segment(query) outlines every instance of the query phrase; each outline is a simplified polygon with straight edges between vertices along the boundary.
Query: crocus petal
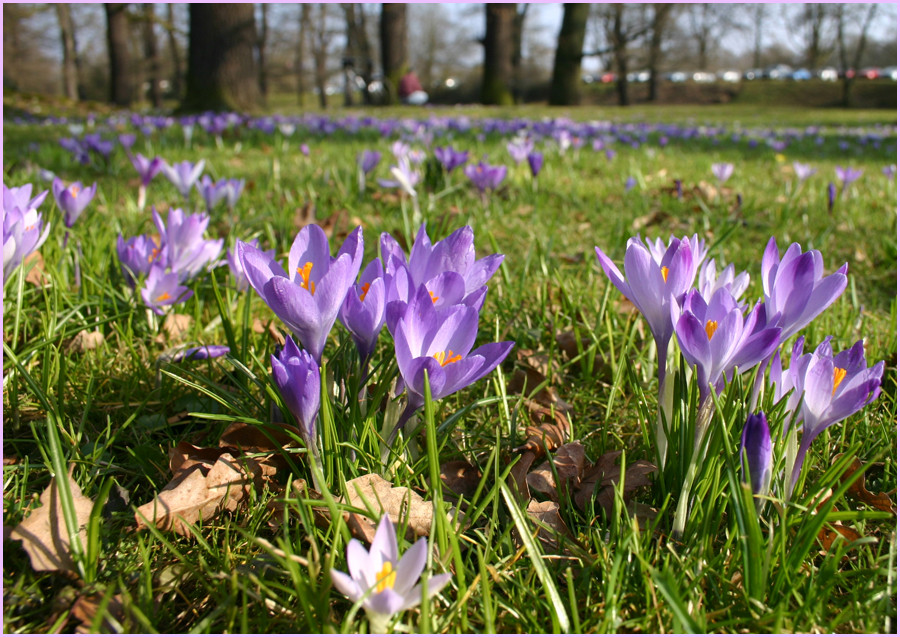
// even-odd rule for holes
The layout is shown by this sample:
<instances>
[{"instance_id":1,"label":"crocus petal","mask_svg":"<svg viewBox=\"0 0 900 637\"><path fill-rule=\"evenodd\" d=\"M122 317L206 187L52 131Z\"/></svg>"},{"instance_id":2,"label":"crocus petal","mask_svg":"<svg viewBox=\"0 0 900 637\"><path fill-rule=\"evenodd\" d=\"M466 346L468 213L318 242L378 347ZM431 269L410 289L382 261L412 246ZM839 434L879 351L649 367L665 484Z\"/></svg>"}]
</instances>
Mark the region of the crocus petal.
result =
<instances>
[{"instance_id":1,"label":"crocus petal","mask_svg":"<svg viewBox=\"0 0 900 637\"><path fill-rule=\"evenodd\" d=\"M353 578L335 569L331 569L330 574L333 585L343 594L349 598L353 602L359 601L363 596L364 592Z\"/></svg>"},{"instance_id":2,"label":"crocus petal","mask_svg":"<svg viewBox=\"0 0 900 637\"><path fill-rule=\"evenodd\" d=\"M425 538L420 538L413 545L403 556L395 566L396 576L394 590L399 594L405 596L413 586L423 571L427 558L427 542Z\"/></svg>"},{"instance_id":3,"label":"crocus petal","mask_svg":"<svg viewBox=\"0 0 900 637\"><path fill-rule=\"evenodd\" d=\"M379 569L383 562L387 561L393 564L397 564L398 554L398 547L396 533L392 522L389 515L384 514L381 519L377 527L376 532L371 545L369 553L373 558L371 563Z\"/></svg>"}]
</instances>

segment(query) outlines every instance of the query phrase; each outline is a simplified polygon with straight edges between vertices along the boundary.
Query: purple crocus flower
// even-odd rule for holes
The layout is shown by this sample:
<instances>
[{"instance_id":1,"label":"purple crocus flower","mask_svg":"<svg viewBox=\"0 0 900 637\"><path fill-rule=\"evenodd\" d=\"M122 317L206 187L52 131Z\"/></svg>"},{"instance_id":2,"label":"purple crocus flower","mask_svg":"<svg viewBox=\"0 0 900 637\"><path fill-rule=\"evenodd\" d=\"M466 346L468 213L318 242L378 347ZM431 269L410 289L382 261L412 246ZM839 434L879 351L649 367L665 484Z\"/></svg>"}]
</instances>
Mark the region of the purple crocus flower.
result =
<instances>
[{"instance_id":1,"label":"purple crocus flower","mask_svg":"<svg viewBox=\"0 0 900 637\"><path fill-rule=\"evenodd\" d=\"M802 253L799 244L792 243L781 258L774 236L768 243L764 253L761 266L766 322L769 327L782 327L780 342L784 342L808 324L840 296L847 284L847 264L842 265L835 273L823 278L824 265L821 253L817 249Z\"/></svg>"},{"instance_id":2,"label":"purple crocus flower","mask_svg":"<svg viewBox=\"0 0 900 637\"><path fill-rule=\"evenodd\" d=\"M637 183L635 178L631 176L629 176L626 180L624 188L626 193L633 189L636 184Z\"/></svg>"},{"instance_id":3,"label":"purple crocus flower","mask_svg":"<svg viewBox=\"0 0 900 637\"><path fill-rule=\"evenodd\" d=\"M505 178L507 171L507 167L503 165L497 166L492 166L481 161L477 164L468 164L464 169L465 174L482 194L487 190L496 190Z\"/></svg>"},{"instance_id":4,"label":"purple crocus flower","mask_svg":"<svg viewBox=\"0 0 900 637\"><path fill-rule=\"evenodd\" d=\"M742 479L746 481L748 476L752 491L756 495L764 495L768 493L772 475L773 453L771 434L767 420L763 412L749 415L741 434L740 452L742 471Z\"/></svg>"},{"instance_id":5,"label":"purple crocus flower","mask_svg":"<svg viewBox=\"0 0 900 637\"><path fill-rule=\"evenodd\" d=\"M161 263L179 276L182 281L191 279L198 275L204 267L215 265L223 247L224 239L204 240L202 237L210 221L210 216L200 213L186 215L181 209L170 209L166 225L154 207L152 214L161 238Z\"/></svg>"},{"instance_id":6,"label":"purple crocus flower","mask_svg":"<svg viewBox=\"0 0 900 637\"><path fill-rule=\"evenodd\" d=\"M138 173L140 177L142 186L146 187L160 171L164 164L163 159L157 156L151 160L138 153L131 157L131 161L135 169Z\"/></svg>"},{"instance_id":7,"label":"purple crocus flower","mask_svg":"<svg viewBox=\"0 0 900 637\"><path fill-rule=\"evenodd\" d=\"M492 371L511 352L514 342L490 343L472 351L478 328L478 309L464 305L455 305L436 309L428 288L424 285L419 287L396 324L394 336L398 368L409 393L409 402L402 423L417 409L424 405L425 375L427 371L432 399L439 400L477 381Z\"/></svg>"},{"instance_id":8,"label":"purple crocus flower","mask_svg":"<svg viewBox=\"0 0 900 637\"><path fill-rule=\"evenodd\" d=\"M60 178L56 178L52 185L52 190L58 206L64 214L64 224L66 228L72 228L74 224L95 195L97 188L96 181L90 188L84 188L81 182L74 182L67 187Z\"/></svg>"},{"instance_id":9,"label":"purple crocus flower","mask_svg":"<svg viewBox=\"0 0 900 637\"><path fill-rule=\"evenodd\" d=\"M734 167L733 163L714 163L712 166L712 172L721 185L727 181L733 173Z\"/></svg>"},{"instance_id":10,"label":"purple crocus flower","mask_svg":"<svg viewBox=\"0 0 900 637\"><path fill-rule=\"evenodd\" d=\"M675 179L676 192L676 196L679 201L683 198L683 182L679 179Z\"/></svg>"},{"instance_id":11,"label":"purple crocus flower","mask_svg":"<svg viewBox=\"0 0 900 637\"><path fill-rule=\"evenodd\" d=\"M890 180L896 179L897 168L896 164L892 164L883 167L881 172L884 176Z\"/></svg>"},{"instance_id":12,"label":"purple crocus flower","mask_svg":"<svg viewBox=\"0 0 900 637\"><path fill-rule=\"evenodd\" d=\"M833 210L836 197L836 187L833 182L829 182L827 189L827 208L830 214Z\"/></svg>"},{"instance_id":13,"label":"purple crocus flower","mask_svg":"<svg viewBox=\"0 0 900 637\"><path fill-rule=\"evenodd\" d=\"M543 162L543 154L538 151L531 152L527 155L527 159L533 178L537 178L542 168Z\"/></svg>"},{"instance_id":14,"label":"purple crocus flower","mask_svg":"<svg viewBox=\"0 0 900 637\"><path fill-rule=\"evenodd\" d=\"M161 170L166 177L176 188L186 200L189 198L191 190L195 183L202 173L205 165L205 160L201 160L194 164L188 161L184 161L171 165L166 162L162 163Z\"/></svg>"},{"instance_id":15,"label":"purple crocus flower","mask_svg":"<svg viewBox=\"0 0 900 637\"><path fill-rule=\"evenodd\" d=\"M696 366L701 406L710 393L708 384L713 383L718 393L724 385L723 376L730 378L735 367L740 372L744 372L764 360L774 352L779 343L780 328L766 327L764 323L764 305L758 304L746 318L727 288L719 288L707 304L697 289L692 289L686 296L682 313L677 319L675 330L683 355L690 365ZM677 315L677 306L673 306L673 321Z\"/></svg>"},{"instance_id":16,"label":"purple crocus flower","mask_svg":"<svg viewBox=\"0 0 900 637\"><path fill-rule=\"evenodd\" d=\"M412 197L416 196L415 188L421 177L421 173L413 169L407 156L401 156L397 161L397 165L391 167L390 172L394 178L393 180L381 179L378 180L380 186L387 188L401 188Z\"/></svg>"},{"instance_id":17,"label":"purple crocus flower","mask_svg":"<svg viewBox=\"0 0 900 637\"><path fill-rule=\"evenodd\" d=\"M365 150L357 156L357 162L360 168L363 172L363 174L369 174L378 164L381 158L381 154L379 151Z\"/></svg>"},{"instance_id":18,"label":"purple crocus flower","mask_svg":"<svg viewBox=\"0 0 900 637\"><path fill-rule=\"evenodd\" d=\"M10 211L17 208L24 212L29 210L38 208L46 198L50 191L45 190L31 199L32 184L28 184L18 187L8 188L4 183L2 186L3 210Z\"/></svg>"},{"instance_id":19,"label":"purple crocus flower","mask_svg":"<svg viewBox=\"0 0 900 637\"><path fill-rule=\"evenodd\" d=\"M444 168L448 173L452 173L454 169L466 163L469 156L469 151L457 151L448 145L447 147L435 147L434 154Z\"/></svg>"},{"instance_id":20,"label":"purple crocus flower","mask_svg":"<svg viewBox=\"0 0 900 637\"><path fill-rule=\"evenodd\" d=\"M802 433L797 455L794 461L788 490L790 494L799 477L806 454L814 439L828 427L855 413L875 400L879 395L884 366L883 360L872 367L867 367L863 342L859 341L851 348L833 355L829 336L814 352L801 357L791 364L788 374L795 393L802 395L799 404L799 417Z\"/></svg>"},{"instance_id":21,"label":"purple crocus flower","mask_svg":"<svg viewBox=\"0 0 900 637\"><path fill-rule=\"evenodd\" d=\"M141 235L130 238L126 241L120 233L117 240L117 253L126 282L129 286L134 288L136 276L148 274L151 266L160 256L160 250L153 238L147 235Z\"/></svg>"},{"instance_id":22,"label":"purple crocus flower","mask_svg":"<svg viewBox=\"0 0 900 637\"><path fill-rule=\"evenodd\" d=\"M173 357L173 362L178 362L186 360L203 360L221 357L230 352L230 347L221 345L209 345L205 346L199 346L187 348Z\"/></svg>"},{"instance_id":23,"label":"purple crocus flower","mask_svg":"<svg viewBox=\"0 0 900 637\"><path fill-rule=\"evenodd\" d=\"M730 264L717 275L715 259L710 259L701 266L699 271L697 287L703 299L709 303L714 293L719 289L727 288L737 302L749 286L750 279L749 275L745 270L736 276L734 264Z\"/></svg>"},{"instance_id":24,"label":"purple crocus flower","mask_svg":"<svg viewBox=\"0 0 900 637\"><path fill-rule=\"evenodd\" d=\"M845 168L841 166L836 166L835 172L838 178L841 182L841 186L842 190L862 176L863 172L864 171L855 169L849 166Z\"/></svg>"},{"instance_id":25,"label":"purple crocus flower","mask_svg":"<svg viewBox=\"0 0 900 637\"><path fill-rule=\"evenodd\" d=\"M354 284L345 298L338 315L340 322L348 329L358 350L361 361L365 364L374 352L380 332L385 323L386 281L382 263L379 259L374 259L363 270L358 284Z\"/></svg>"},{"instance_id":26,"label":"purple crocus flower","mask_svg":"<svg viewBox=\"0 0 900 637\"><path fill-rule=\"evenodd\" d=\"M386 272L392 279L387 301L399 300L407 303L421 284L427 286L438 308L448 304L462 303L480 309L487 290L486 284L500 266L504 258L503 254L493 254L477 260L474 245L474 233L470 225L459 228L444 239L432 245L424 223L419 228L408 259L397 241L387 233L381 234L381 253ZM453 288L460 288L457 294L448 294ZM450 274L456 274L460 277L458 281ZM394 327L389 322L389 330Z\"/></svg>"},{"instance_id":27,"label":"purple crocus flower","mask_svg":"<svg viewBox=\"0 0 900 637\"><path fill-rule=\"evenodd\" d=\"M227 179L223 178L215 183L208 175L204 175L196 186L207 206L207 211L211 212L221 200L225 200L229 209L233 209L244 187L245 180Z\"/></svg>"},{"instance_id":28,"label":"purple crocus flower","mask_svg":"<svg viewBox=\"0 0 900 637\"><path fill-rule=\"evenodd\" d=\"M278 262L246 243L238 241L236 247L238 257L251 286L300 341L316 361L321 361L325 343L343 302L358 274L363 256L362 228L358 227L348 236L335 258L331 258L327 236L319 226L312 224L304 227L296 236L289 254L287 274Z\"/></svg>"},{"instance_id":29,"label":"purple crocus flower","mask_svg":"<svg viewBox=\"0 0 900 637\"><path fill-rule=\"evenodd\" d=\"M34 208L23 209L18 207L8 208L4 204L2 225L3 241L3 279L5 283L14 270L24 261L27 256L38 249L48 237L51 224L44 224L41 214Z\"/></svg>"},{"instance_id":30,"label":"purple crocus flower","mask_svg":"<svg viewBox=\"0 0 900 637\"><path fill-rule=\"evenodd\" d=\"M230 271L235 280L236 289L242 292L249 288L249 282L243 270L242 262L237 256L236 246L234 250L226 250L226 261ZM262 253L265 257L271 260L275 258L275 250L271 249ZM259 249L259 239L255 238L247 244L256 249Z\"/></svg>"},{"instance_id":31,"label":"purple crocus flower","mask_svg":"<svg viewBox=\"0 0 900 637\"><path fill-rule=\"evenodd\" d=\"M347 547L347 567L349 575L332 568L330 573L332 582L336 588L354 602L361 602L370 622L370 632L374 634L387 632L389 618L397 613L411 608L421 603L423 596L422 586L426 586L426 596L430 598L441 590L453 577L449 573L432 576L425 581L417 583L421 576L427 560L428 548L426 537L421 538L400 558L397 539L394 527L388 514L383 514L368 552L357 539L351 539Z\"/></svg>"},{"instance_id":32,"label":"purple crocus flower","mask_svg":"<svg viewBox=\"0 0 900 637\"><path fill-rule=\"evenodd\" d=\"M507 149L511 157L516 164L520 164L527 159L528 154L532 152L534 148L534 143L531 138L523 137L519 137L513 140L512 140L507 143Z\"/></svg>"},{"instance_id":33,"label":"purple crocus flower","mask_svg":"<svg viewBox=\"0 0 900 637\"><path fill-rule=\"evenodd\" d=\"M318 445L316 437L316 420L320 407L321 389L319 365L316 359L306 351L299 348L289 334L285 340L285 346L271 356L273 379L289 410L299 423L301 435L308 449L318 456Z\"/></svg>"},{"instance_id":34,"label":"purple crocus flower","mask_svg":"<svg viewBox=\"0 0 900 637\"><path fill-rule=\"evenodd\" d=\"M136 135L131 133L119 134L118 139L120 144L128 154L136 141Z\"/></svg>"},{"instance_id":35,"label":"purple crocus flower","mask_svg":"<svg viewBox=\"0 0 900 637\"><path fill-rule=\"evenodd\" d=\"M180 278L176 272L166 272L162 264L154 263L149 269L149 273L141 292L141 296L147 306L155 313L159 315L165 314L162 307L179 303L187 300L193 295L193 291L180 284Z\"/></svg>"},{"instance_id":36,"label":"purple crocus flower","mask_svg":"<svg viewBox=\"0 0 900 637\"><path fill-rule=\"evenodd\" d=\"M793 161L793 166L795 173L800 182L803 182L817 172L816 169L807 164L802 163L797 161Z\"/></svg>"}]
</instances>

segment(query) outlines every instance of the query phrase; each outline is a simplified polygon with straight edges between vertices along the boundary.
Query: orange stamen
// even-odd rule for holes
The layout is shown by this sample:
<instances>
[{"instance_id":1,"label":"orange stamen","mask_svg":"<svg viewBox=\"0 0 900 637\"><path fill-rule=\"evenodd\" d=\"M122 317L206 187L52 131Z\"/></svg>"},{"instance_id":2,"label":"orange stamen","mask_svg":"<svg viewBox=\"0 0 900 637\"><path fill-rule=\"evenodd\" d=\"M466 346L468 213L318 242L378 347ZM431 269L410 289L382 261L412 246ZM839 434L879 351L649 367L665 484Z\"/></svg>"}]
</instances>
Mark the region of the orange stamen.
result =
<instances>
[{"instance_id":1,"label":"orange stamen","mask_svg":"<svg viewBox=\"0 0 900 637\"><path fill-rule=\"evenodd\" d=\"M365 283L360 287L362 288L362 292L359 297L360 301L364 301L365 298L370 288L370 283Z\"/></svg>"},{"instance_id":2,"label":"orange stamen","mask_svg":"<svg viewBox=\"0 0 900 637\"><path fill-rule=\"evenodd\" d=\"M446 367L449 364L457 362L463 359L462 358L461 355L455 355L451 349L446 352L443 351L433 354L433 356L439 363L442 367Z\"/></svg>"},{"instance_id":3,"label":"orange stamen","mask_svg":"<svg viewBox=\"0 0 900 637\"><path fill-rule=\"evenodd\" d=\"M79 194L79 190L78 186L74 185L72 185L69 190L72 196L75 197Z\"/></svg>"},{"instance_id":4,"label":"orange stamen","mask_svg":"<svg viewBox=\"0 0 900 637\"><path fill-rule=\"evenodd\" d=\"M164 292L156 298L156 302L162 302L171 299L171 295L167 292Z\"/></svg>"},{"instance_id":5,"label":"orange stamen","mask_svg":"<svg viewBox=\"0 0 900 637\"><path fill-rule=\"evenodd\" d=\"M833 384L833 388L832 395L834 395L839 385L846 376L847 374L847 370L839 367L834 367Z\"/></svg>"},{"instance_id":6,"label":"orange stamen","mask_svg":"<svg viewBox=\"0 0 900 637\"><path fill-rule=\"evenodd\" d=\"M303 267L297 267L297 273L300 274L302 280L300 284L301 287L308 290L311 294L315 294L315 282L309 281L311 270L313 266L312 262L306 262Z\"/></svg>"},{"instance_id":7,"label":"orange stamen","mask_svg":"<svg viewBox=\"0 0 900 637\"><path fill-rule=\"evenodd\" d=\"M709 340L711 340L718 327L718 321L708 320L705 327L705 330Z\"/></svg>"},{"instance_id":8,"label":"orange stamen","mask_svg":"<svg viewBox=\"0 0 900 637\"><path fill-rule=\"evenodd\" d=\"M436 296L432 291L429 291L430 296L433 303L434 304L436 304L440 297Z\"/></svg>"},{"instance_id":9,"label":"orange stamen","mask_svg":"<svg viewBox=\"0 0 900 637\"><path fill-rule=\"evenodd\" d=\"M395 584L396 575L391 562L386 561L379 572L376 576L376 592L379 593L383 591L387 588L393 589Z\"/></svg>"},{"instance_id":10,"label":"orange stamen","mask_svg":"<svg viewBox=\"0 0 900 637\"><path fill-rule=\"evenodd\" d=\"M662 275L665 283L666 281L667 283L668 272L669 274L669 268L663 265L660 269Z\"/></svg>"}]
</instances>

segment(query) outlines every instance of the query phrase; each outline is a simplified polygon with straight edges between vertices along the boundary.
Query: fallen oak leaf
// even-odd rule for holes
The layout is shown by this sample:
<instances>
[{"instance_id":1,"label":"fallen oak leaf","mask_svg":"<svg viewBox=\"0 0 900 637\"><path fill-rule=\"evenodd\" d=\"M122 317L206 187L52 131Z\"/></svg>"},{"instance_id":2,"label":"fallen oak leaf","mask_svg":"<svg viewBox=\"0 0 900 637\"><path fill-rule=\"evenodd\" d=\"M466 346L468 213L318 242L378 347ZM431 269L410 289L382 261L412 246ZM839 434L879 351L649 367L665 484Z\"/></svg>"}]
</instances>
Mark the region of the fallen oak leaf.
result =
<instances>
[{"instance_id":1,"label":"fallen oak leaf","mask_svg":"<svg viewBox=\"0 0 900 637\"><path fill-rule=\"evenodd\" d=\"M876 494L869 491L865 485L865 471L851 484L846 493L849 496L880 511L890 512L896 515L897 511L895 505L887 494L883 492ZM857 458L853 458L852 462L845 471L842 477L842 481L848 480L852 474L862 467L861 461ZM835 461L841 457L838 455Z\"/></svg>"},{"instance_id":2,"label":"fallen oak leaf","mask_svg":"<svg viewBox=\"0 0 900 637\"><path fill-rule=\"evenodd\" d=\"M98 627L100 632L108 634L119 634L125 632L123 624L126 620L126 608L120 593L106 600L102 593L97 592L92 594L81 594L71 608L72 617L79 622L75 629L75 634L96 634L93 624L98 613L103 611L103 618Z\"/></svg>"},{"instance_id":3,"label":"fallen oak leaf","mask_svg":"<svg viewBox=\"0 0 900 637\"><path fill-rule=\"evenodd\" d=\"M393 523L398 526L408 524L407 533L411 532L417 536L425 536L430 533L433 522L433 503L424 499L408 487L397 487L377 474L371 473L346 482L347 498L339 500L365 511L372 511L374 517L367 516L374 529L374 520L378 520L385 512L389 515Z\"/></svg>"},{"instance_id":4,"label":"fallen oak leaf","mask_svg":"<svg viewBox=\"0 0 900 637\"><path fill-rule=\"evenodd\" d=\"M578 485L574 497L575 504L585 511L592 498L610 516L613 512L616 486L621 476L621 450L617 450L606 453L592 466L584 472ZM626 466L624 482L622 486L623 497L627 503L632 493L637 489L652 484L647 476L657 470L656 466L649 462L641 459Z\"/></svg>"},{"instance_id":5,"label":"fallen oak leaf","mask_svg":"<svg viewBox=\"0 0 900 637\"><path fill-rule=\"evenodd\" d=\"M462 460L455 460L446 462L440 466L440 477L445 487L455 494L470 497L474 495L482 476L481 471L466 461Z\"/></svg>"},{"instance_id":6,"label":"fallen oak leaf","mask_svg":"<svg viewBox=\"0 0 900 637\"><path fill-rule=\"evenodd\" d=\"M105 342L105 336L98 330L91 332L85 329L78 332L69 344L66 350L69 353L83 353L97 348Z\"/></svg>"},{"instance_id":7,"label":"fallen oak leaf","mask_svg":"<svg viewBox=\"0 0 900 637\"><path fill-rule=\"evenodd\" d=\"M540 502L531 499L526 510L529 517L541 523L538 527L538 537L545 546L555 550L559 545L558 536L562 535L571 540L575 539L573 535L559 514L559 504L551 501ZM550 528L553 532L548 531L543 525Z\"/></svg>"},{"instance_id":8,"label":"fallen oak leaf","mask_svg":"<svg viewBox=\"0 0 900 637\"><path fill-rule=\"evenodd\" d=\"M182 337L190 328L193 322L193 318L189 315L177 314L173 313L166 316L162 326L162 332L155 337L155 342L162 344L167 341L179 341Z\"/></svg>"},{"instance_id":9,"label":"fallen oak leaf","mask_svg":"<svg viewBox=\"0 0 900 637\"><path fill-rule=\"evenodd\" d=\"M65 571L77 573L77 568L71 554L70 537L66 526L57 478L53 477L40 497L41 506L29 512L28 516L10 533L10 539L22 541L22 546L29 556L32 567L35 571ZM73 478L67 474L64 478L67 482L72 497L75 519L82 548L86 550L88 541L87 526L95 503L85 496Z\"/></svg>"},{"instance_id":10,"label":"fallen oak leaf","mask_svg":"<svg viewBox=\"0 0 900 637\"><path fill-rule=\"evenodd\" d=\"M583 445L578 441L560 446L552 460L555 470L556 476L549 462L545 462L526 476L526 481L529 487L549 497L554 501L558 501L559 490L566 491L570 484L578 480L584 471L585 453ZM556 480L557 475L561 482L558 486Z\"/></svg>"}]
</instances>

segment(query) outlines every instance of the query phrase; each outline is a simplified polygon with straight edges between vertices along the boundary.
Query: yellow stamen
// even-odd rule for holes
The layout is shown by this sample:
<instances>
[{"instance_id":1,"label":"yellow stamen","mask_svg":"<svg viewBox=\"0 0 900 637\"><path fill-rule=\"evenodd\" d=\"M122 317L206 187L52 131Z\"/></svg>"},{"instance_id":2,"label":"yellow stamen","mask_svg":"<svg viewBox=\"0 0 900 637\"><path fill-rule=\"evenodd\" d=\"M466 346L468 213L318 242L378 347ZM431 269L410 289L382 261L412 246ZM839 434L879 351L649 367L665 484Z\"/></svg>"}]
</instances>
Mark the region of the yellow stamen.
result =
<instances>
[{"instance_id":1,"label":"yellow stamen","mask_svg":"<svg viewBox=\"0 0 900 637\"><path fill-rule=\"evenodd\" d=\"M79 190L78 186L74 185L72 185L69 190L72 196L72 197L76 197L78 195L79 191Z\"/></svg>"},{"instance_id":2,"label":"yellow stamen","mask_svg":"<svg viewBox=\"0 0 900 637\"><path fill-rule=\"evenodd\" d=\"M461 355L454 355L453 350L448 350L447 352L441 351L432 355L439 363L442 367L446 367L449 364L457 362L462 359Z\"/></svg>"},{"instance_id":3,"label":"yellow stamen","mask_svg":"<svg viewBox=\"0 0 900 637\"><path fill-rule=\"evenodd\" d=\"M167 292L164 292L156 298L156 302L162 302L171 299L171 295Z\"/></svg>"},{"instance_id":4,"label":"yellow stamen","mask_svg":"<svg viewBox=\"0 0 900 637\"><path fill-rule=\"evenodd\" d=\"M713 335L716 331L718 327L718 321L708 320L705 327L706 332L709 340L711 340Z\"/></svg>"},{"instance_id":5,"label":"yellow stamen","mask_svg":"<svg viewBox=\"0 0 900 637\"><path fill-rule=\"evenodd\" d=\"M359 297L360 301L364 301L365 298L370 288L370 283L364 283L362 286L362 292Z\"/></svg>"},{"instance_id":6,"label":"yellow stamen","mask_svg":"<svg viewBox=\"0 0 900 637\"><path fill-rule=\"evenodd\" d=\"M833 384L833 388L832 395L834 395L839 385L846 376L847 374L847 370L839 367L834 367Z\"/></svg>"},{"instance_id":7,"label":"yellow stamen","mask_svg":"<svg viewBox=\"0 0 900 637\"><path fill-rule=\"evenodd\" d=\"M376 576L376 592L379 593L383 591L387 588L393 589L395 584L396 575L391 562L386 561L379 572Z\"/></svg>"},{"instance_id":8,"label":"yellow stamen","mask_svg":"<svg viewBox=\"0 0 900 637\"><path fill-rule=\"evenodd\" d=\"M297 273L300 274L302 280L300 284L301 287L308 290L311 294L315 294L315 282L309 281L311 270L313 266L312 262L306 262L303 267L297 267Z\"/></svg>"},{"instance_id":9,"label":"yellow stamen","mask_svg":"<svg viewBox=\"0 0 900 637\"><path fill-rule=\"evenodd\" d=\"M152 263L156 258L159 254L159 252L160 252L158 248L153 248L148 256L148 263Z\"/></svg>"},{"instance_id":10,"label":"yellow stamen","mask_svg":"<svg viewBox=\"0 0 900 637\"><path fill-rule=\"evenodd\" d=\"M429 291L430 296L433 303L434 304L436 304L440 297L436 296L432 291Z\"/></svg>"},{"instance_id":11,"label":"yellow stamen","mask_svg":"<svg viewBox=\"0 0 900 637\"><path fill-rule=\"evenodd\" d=\"M668 272L669 274L669 269L668 267L662 266L660 269L662 275L665 283L666 281L667 283Z\"/></svg>"}]
</instances>

